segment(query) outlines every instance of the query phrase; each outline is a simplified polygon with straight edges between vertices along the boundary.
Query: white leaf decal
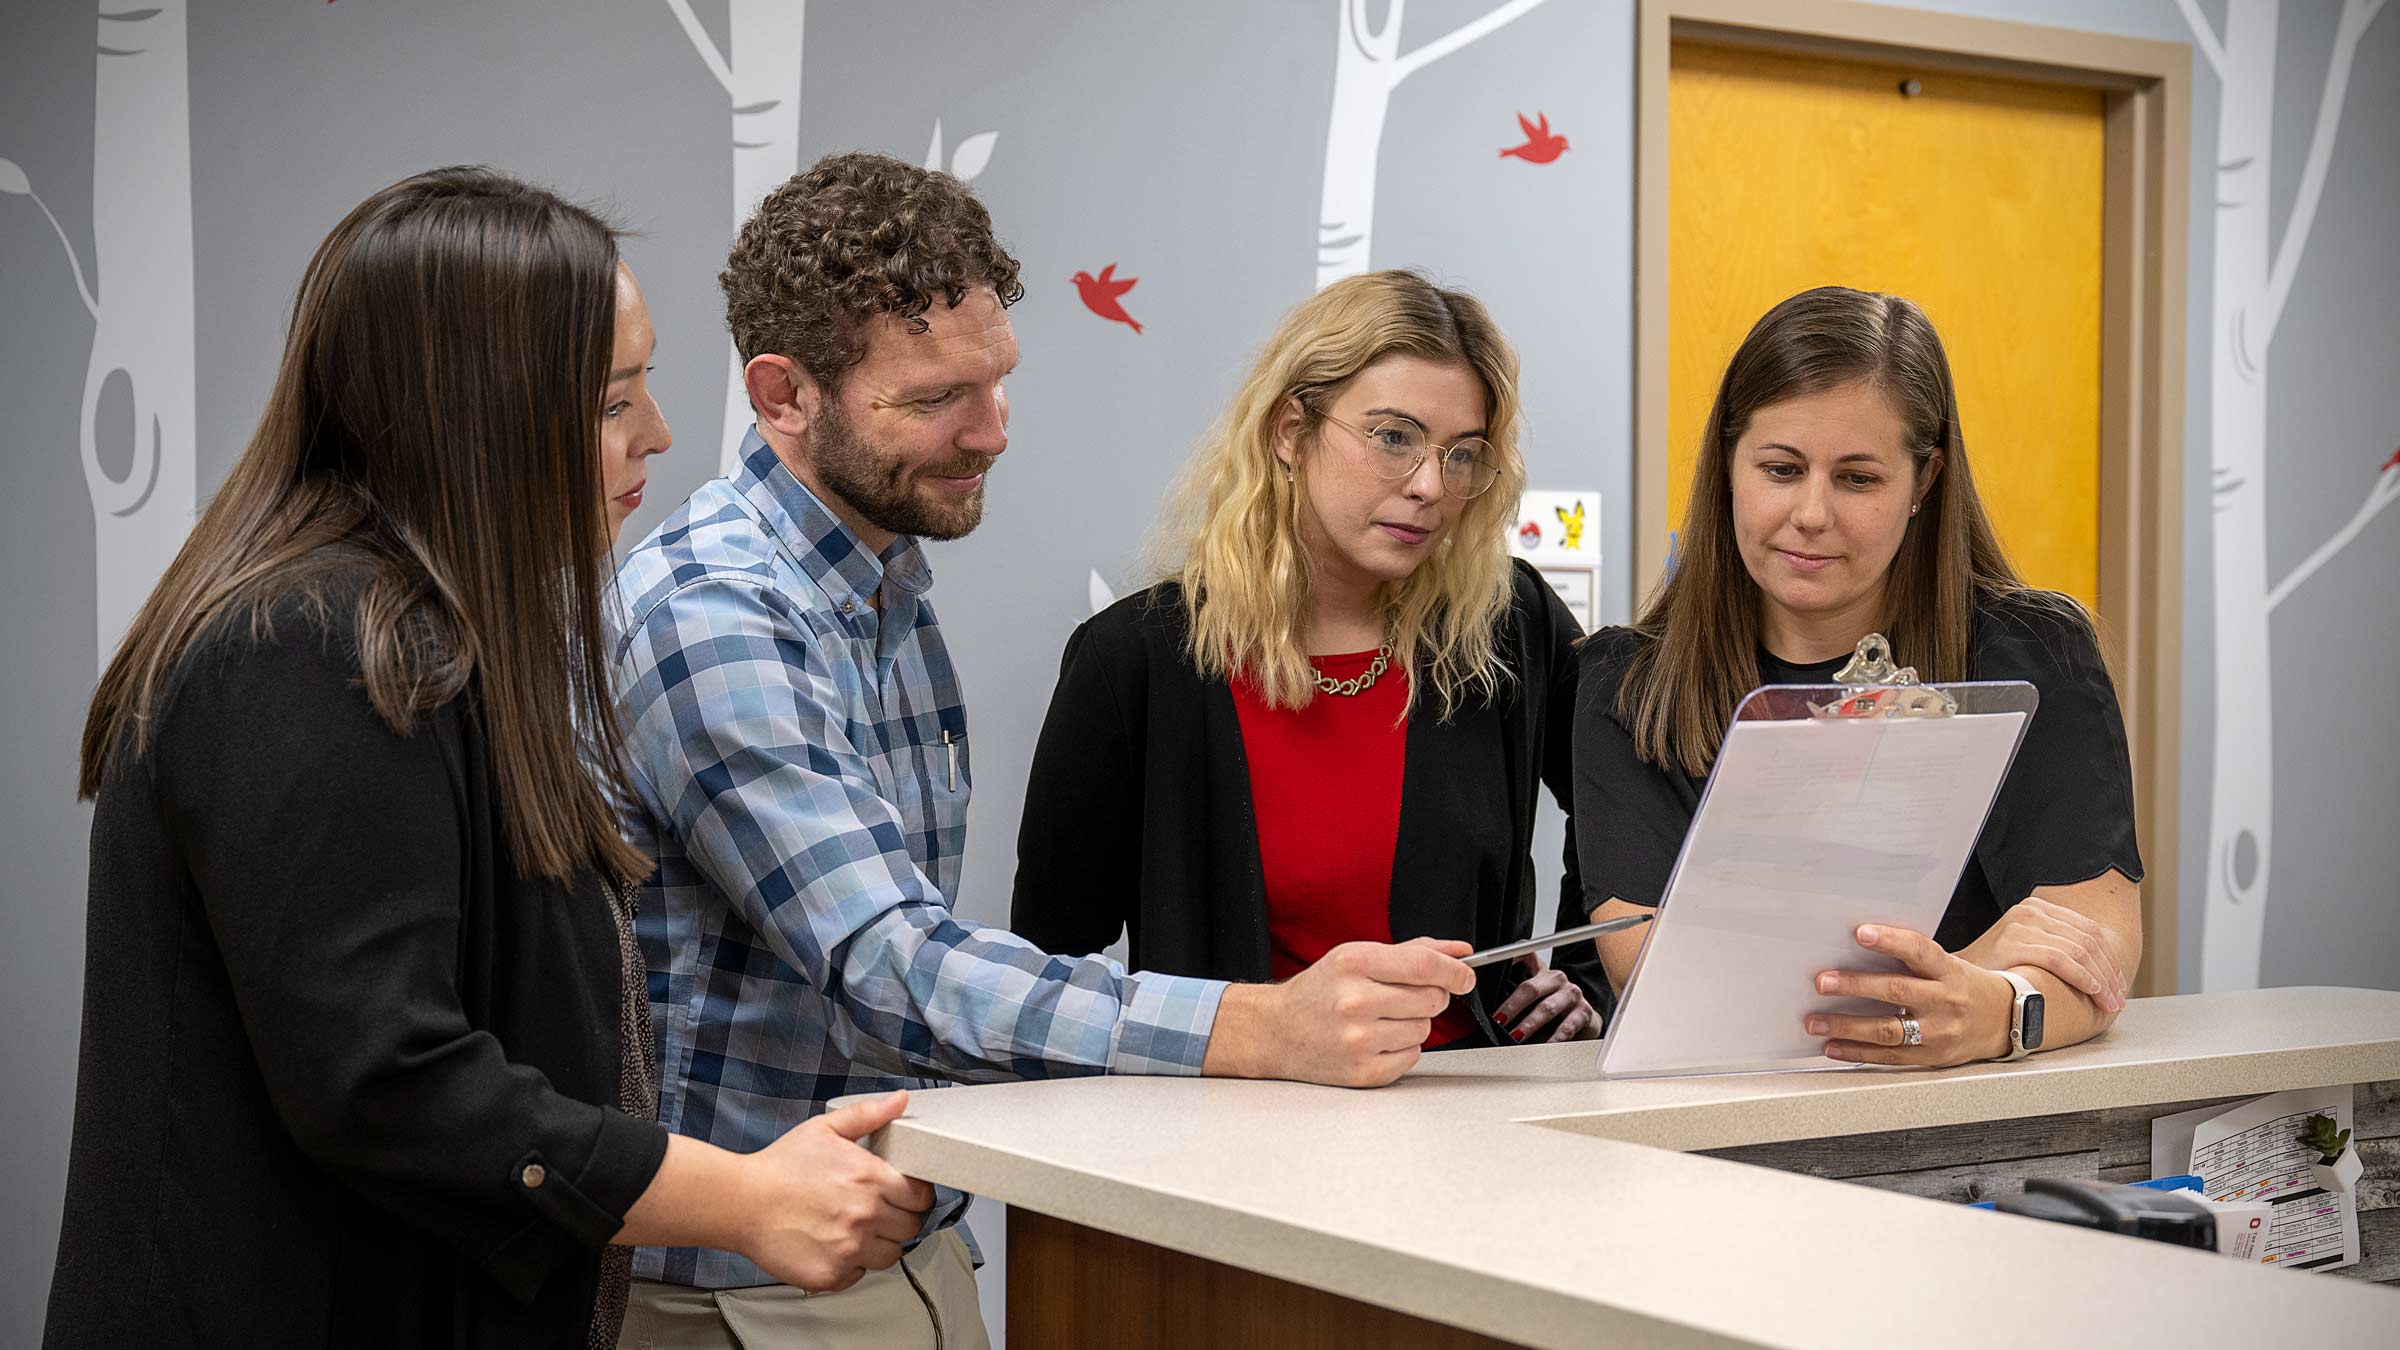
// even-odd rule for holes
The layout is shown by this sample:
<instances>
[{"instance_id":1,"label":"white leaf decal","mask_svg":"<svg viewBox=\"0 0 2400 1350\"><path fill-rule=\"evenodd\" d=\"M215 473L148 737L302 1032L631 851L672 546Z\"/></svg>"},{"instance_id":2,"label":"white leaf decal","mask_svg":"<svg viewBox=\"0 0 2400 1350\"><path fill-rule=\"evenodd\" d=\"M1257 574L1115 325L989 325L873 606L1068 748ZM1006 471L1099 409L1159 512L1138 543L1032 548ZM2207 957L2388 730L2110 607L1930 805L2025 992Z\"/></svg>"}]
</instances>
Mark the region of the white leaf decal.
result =
<instances>
[{"instance_id":1,"label":"white leaf decal","mask_svg":"<svg viewBox=\"0 0 2400 1350\"><path fill-rule=\"evenodd\" d=\"M953 159L951 173L962 181L974 179L988 164L996 142L997 132L984 132L961 141Z\"/></svg>"},{"instance_id":2,"label":"white leaf decal","mask_svg":"<svg viewBox=\"0 0 2400 1350\"><path fill-rule=\"evenodd\" d=\"M924 167L930 171L941 171L943 164L943 141L941 123L937 117Z\"/></svg>"},{"instance_id":3,"label":"white leaf decal","mask_svg":"<svg viewBox=\"0 0 2400 1350\"><path fill-rule=\"evenodd\" d=\"M12 195L30 195L31 191L29 180L24 170L13 161L5 158L0 158L0 192Z\"/></svg>"},{"instance_id":4,"label":"white leaf decal","mask_svg":"<svg viewBox=\"0 0 2400 1350\"><path fill-rule=\"evenodd\" d=\"M1092 613L1096 615L1114 603L1117 598L1112 590L1096 570L1090 571L1088 579L1088 597Z\"/></svg>"}]
</instances>

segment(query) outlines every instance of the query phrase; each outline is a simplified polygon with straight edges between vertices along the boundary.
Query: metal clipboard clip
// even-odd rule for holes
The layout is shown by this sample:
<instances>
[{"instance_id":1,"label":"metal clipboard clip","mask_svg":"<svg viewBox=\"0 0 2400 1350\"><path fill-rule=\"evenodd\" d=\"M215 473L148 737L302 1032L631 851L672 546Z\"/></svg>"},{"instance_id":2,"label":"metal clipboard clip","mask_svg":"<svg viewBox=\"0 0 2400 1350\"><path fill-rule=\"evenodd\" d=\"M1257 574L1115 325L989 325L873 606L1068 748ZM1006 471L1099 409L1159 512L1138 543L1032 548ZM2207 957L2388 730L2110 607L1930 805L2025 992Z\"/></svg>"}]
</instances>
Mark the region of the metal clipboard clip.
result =
<instances>
[{"instance_id":1,"label":"metal clipboard clip","mask_svg":"<svg viewBox=\"0 0 2400 1350\"><path fill-rule=\"evenodd\" d=\"M1957 701L1940 689L1920 683L1915 668L1894 665L1888 640L1881 633L1870 633L1858 643L1851 660L1832 676L1834 682L1844 687L1843 697L1824 704L1809 703L1810 715L1821 720L1869 718L1948 717L1957 713Z\"/></svg>"}]
</instances>

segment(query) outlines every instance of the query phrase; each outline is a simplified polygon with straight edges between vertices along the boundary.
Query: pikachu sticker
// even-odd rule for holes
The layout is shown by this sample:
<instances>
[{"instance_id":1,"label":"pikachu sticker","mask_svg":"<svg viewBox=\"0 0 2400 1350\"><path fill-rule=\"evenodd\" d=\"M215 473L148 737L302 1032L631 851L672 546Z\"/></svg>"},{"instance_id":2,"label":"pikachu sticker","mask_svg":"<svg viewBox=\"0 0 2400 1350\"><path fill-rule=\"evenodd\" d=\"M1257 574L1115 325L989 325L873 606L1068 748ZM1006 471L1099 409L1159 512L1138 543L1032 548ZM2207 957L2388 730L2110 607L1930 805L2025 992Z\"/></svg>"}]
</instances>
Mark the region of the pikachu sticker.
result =
<instances>
[{"instance_id":1,"label":"pikachu sticker","mask_svg":"<svg viewBox=\"0 0 2400 1350\"><path fill-rule=\"evenodd\" d=\"M1562 529L1563 535L1559 545L1567 552L1579 552L1582 548L1582 538L1585 522L1585 504L1580 497L1572 502L1571 507L1554 507L1554 513Z\"/></svg>"},{"instance_id":2,"label":"pikachu sticker","mask_svg":"<svg viewBox=\"0 0 2400 1350\"><path fill-rule=\"evenodd\" d=\"M1598 567L1603 505L1598 491L1526 490L1510 537L1513 552L1541 566Z\"/></svg>"},{"instance_id":3,"label":"pikachu sticker","mask_svg":"<svg viewBox=\"0 0 2400 1350\"><path fill-rule=\"evenodd\" d=\"M1576 624L1585 632L1592 631L1600 616L1600 536L1602 532L1602 500L1597 490L1568 491L1528 489L1523 494L1511 540L1512 552L1535 566L1558 594Z\"/></svg>"}]
</instances>

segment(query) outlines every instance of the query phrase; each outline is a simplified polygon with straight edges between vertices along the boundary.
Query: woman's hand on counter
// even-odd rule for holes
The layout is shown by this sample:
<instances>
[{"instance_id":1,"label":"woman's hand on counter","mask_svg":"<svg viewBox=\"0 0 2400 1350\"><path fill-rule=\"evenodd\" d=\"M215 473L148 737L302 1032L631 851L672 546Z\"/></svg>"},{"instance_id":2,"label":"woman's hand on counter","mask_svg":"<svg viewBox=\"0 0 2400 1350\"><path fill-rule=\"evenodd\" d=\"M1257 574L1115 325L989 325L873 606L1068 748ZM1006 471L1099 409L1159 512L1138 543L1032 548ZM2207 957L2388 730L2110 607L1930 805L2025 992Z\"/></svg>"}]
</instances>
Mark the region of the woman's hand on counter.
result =
<instances>
[{"instance_id":1,"label":"woman's hand on counter","mask_svg":"<svg viewBox=\"0 0 2400 1350\"><path fill-rule=\"evenodd\" d=\"M1493 1013L1493 1022L1515 1041L1589 1039L1598 1035L1599 1018L1572 979L1564 971L1545 967L1537 954L1528 954L1517 959L1527 977Z\"/></svg>"},{"instance_id":2,"label":"woman's hand on counter","mask_svg":"<svg viewBox=\"0 0 2400 1350\"><path fill-rule=\"evenodd\" d=\"M1894 1005L1894 1012L1871 1015L1810 1013L1803 1024L1810 1035L1828 1037L1823 1053L1837 1060L1880 1064L1943 1067L2002 1057L2009 1052L2009 1023L2013 1015L2014 987L1996 972L1946 951L1925 934L1887 926L1861 925L1854 934L1860 947L1896 958L1908 967L1905 973L1847 970L1819 972L1815 988L1822 995L1861 998ZM1900 1019L1903 1010L1918 1023L1923 1043L1906 1046Z\"/></svg>"},{"instance_id":3,"label":"woman's hand on counter","mask_svg":"<svg viewBox=\"0 0 2400 1350\"><path fill-rule=\"evenodd\" d=\"M1416 1063L1434 1019L1454 996L1472 991L1476 974L1460 960L1472 951L1468 943L1421 938L1402 944L1355 942L1338 946L1290 980L1270 985L1232 985L1222 996L1202 1071L1217 1076L1287 1079L1338 1086L1373 1087L1394 1081Z\"/></svg>"},{"instance_id":4,"label":"woman's hand on counter","mask_svg":"<svg viewBox=\"0 0 2400 1350\"><path fill-rule=\"evenodd\" d=\"M2114 1014L2124 1009L2132 972L2119 953L2124 943L2118 934L2086 914L2035 895L2011 907L1983 936L1960 953L1962 957L1994 971L2027 966L2041 968L2091 999L2100 1012Z\"/></svg>"}]
</instances>

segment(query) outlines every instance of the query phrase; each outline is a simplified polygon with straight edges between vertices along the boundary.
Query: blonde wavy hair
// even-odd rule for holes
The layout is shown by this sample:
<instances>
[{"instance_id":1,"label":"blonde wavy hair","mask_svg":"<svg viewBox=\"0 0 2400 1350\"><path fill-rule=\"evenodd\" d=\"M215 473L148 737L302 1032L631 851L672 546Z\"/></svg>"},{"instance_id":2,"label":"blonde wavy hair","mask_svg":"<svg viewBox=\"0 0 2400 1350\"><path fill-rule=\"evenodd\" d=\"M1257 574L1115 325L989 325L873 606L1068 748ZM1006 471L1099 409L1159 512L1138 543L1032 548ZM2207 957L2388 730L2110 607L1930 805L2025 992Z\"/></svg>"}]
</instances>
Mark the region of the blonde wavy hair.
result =
<instances>
[{"instance_id":1,"label":"blonde wavy hair","mask_svg":"<svg viewBox=\"0 0 2400 1350\"><path fill-rule=\"evenodd\" d=\"M1486 434L1500 473L1492 488L1463 504L1448 534L1409 578L1385 586L1380 594L1395 662L1413 673L1404 717L1428 684L1444 718L1471 694L1490 696L1508 676L1497 649L1513 586L1505 530L1513 523L1526 478L1518 446L1518 357L1483 306L1466 293L1439 288L1418 273L1394 270L1355 276L1328 286L1290 311L1264 348L1228 411L1196 451L1175 488L1156 550L1162 577L1180 582L1192 660L1206 678L1247 677L1271 708L1306 707L1316 692L1316 674L1302 643L1312 564L1301 530L1305 477L1296 468L1321 449L1326 410L1345 384L1379 359L1399 354L1464 365L1478 375L1487 397ZM1294 471L1288 475L1276 452L1277 430L1295 407L1300 418Z\"/></svg>"}]
</instances>

